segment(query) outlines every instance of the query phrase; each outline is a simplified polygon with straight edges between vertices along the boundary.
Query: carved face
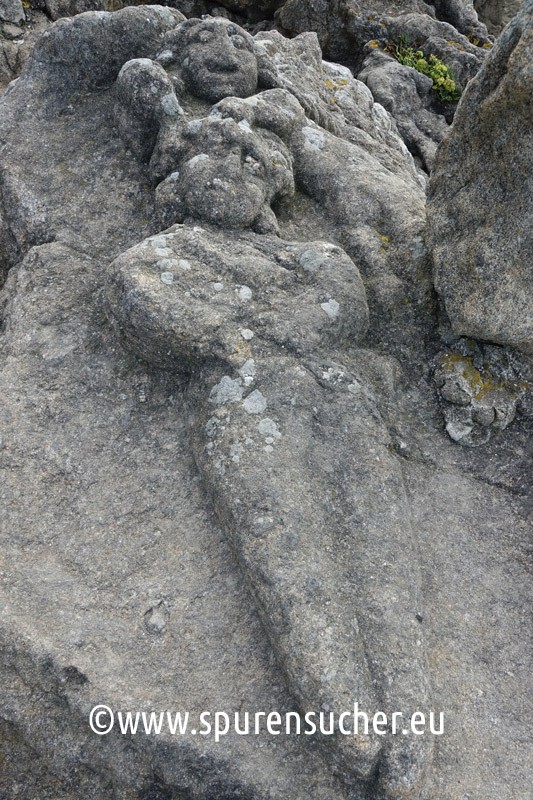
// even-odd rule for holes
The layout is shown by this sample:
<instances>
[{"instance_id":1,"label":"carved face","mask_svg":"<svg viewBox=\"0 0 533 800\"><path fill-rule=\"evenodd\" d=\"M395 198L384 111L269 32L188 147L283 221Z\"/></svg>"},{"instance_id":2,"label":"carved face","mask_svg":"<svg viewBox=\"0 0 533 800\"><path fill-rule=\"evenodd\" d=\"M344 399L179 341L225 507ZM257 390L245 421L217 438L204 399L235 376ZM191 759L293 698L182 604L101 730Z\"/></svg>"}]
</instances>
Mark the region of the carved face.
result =
<instances>
[{"instance_id":1,"label":"carved face","mask_svg":"<svg viewBox=\"0 0 533 800\"><path fill-rule=\"evenodd\" d=\"M183 47L182 76L189 91L196 96L214 103L225 97L234 96L243 98L253 95L257 90L258 70L256 57L253 51L253 40L244 30L226 20L214 19L196 23L187 30Z\"/></svg>"},{"instance_id":2,"label":"carved face","mask_svg":"<svg viewBox=\"0 0 533 800\"><path fill-rule=\"evenodd\" d=\"M280 139L269 131L253 131L247 123L229 118L221 119L212 117L189 126L192 130L185 134L178 157L179 169L160 185L157 190L158 206L168 224L186 216L229 228L248 228L260 221L271 228L275 227L275 219L269 206L277 197L292 194L294 186L291 158L286 147ZM177 210L174 217L171 209Z\"/></svg>"}]
</instances>

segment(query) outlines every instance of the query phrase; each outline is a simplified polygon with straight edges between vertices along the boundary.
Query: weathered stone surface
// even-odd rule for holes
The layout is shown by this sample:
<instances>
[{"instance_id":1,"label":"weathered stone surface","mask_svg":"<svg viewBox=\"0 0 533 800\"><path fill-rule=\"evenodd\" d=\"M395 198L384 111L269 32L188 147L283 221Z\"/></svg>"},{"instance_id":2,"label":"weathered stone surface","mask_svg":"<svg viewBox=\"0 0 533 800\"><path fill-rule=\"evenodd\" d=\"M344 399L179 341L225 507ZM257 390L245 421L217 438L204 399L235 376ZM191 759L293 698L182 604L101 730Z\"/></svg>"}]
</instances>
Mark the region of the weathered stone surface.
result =
<instances>
[{"instance_id":1,"label":"weathered stone surface","mask_svg":"<svg viewBox=\"0 0 533 800\"><path fill-rule=\"evenodd\" d=\"M480 449L457 448L445 435L431 379L430 357L439 349L429 259L423 241L425 188L390 116L344 68L322 62L312 34L289 42L270 32L254 38L258 90L246 97L203 99L181 75L180 51L161 57L176 20L166 10L143 7L111 15L90 13L52 27L36 57L0 100L2 244L10 273L2 297L0 441L2 568L0 588L2 796L46 800L171 797L321 800L465 799L514 800L528 793L531 779L523 755L528 711L526 540L531 521L531 423L524 415ZM229 735L217 745L209 737L95 737L86 724L90 706L104 701L115 709L278 710L345 704L356 694L373 709L445 711L445 735L431 739L413 737L353 739ZM114 123L116 103L131 110L141 132L159 127L151 166L127 149ZM169 85L156 68L163 88L150 108L129 101L158 64L167 76L183 114L156 116ZM183 223L163 232L156 208L160 188L177 172L166 196L184 216ZM244 197L271 224L268 234L249 230L251 215L238 213L237 177ZM119 75L125 62L150 59L121 98ZM220 210L214 225L196 179ZM217 185L215 171L229 159L227 176ZM104 298L117 332L105 321ZM205 148L206 159L185 168ZM99 47L115 43L111 58Z\"/></svg>"},{"instance_id":2,"label":"weathered stone surface","mask_svg":"<svg viewBox=\"0 0 533 800\"><path fill-rule=\"evenodd\" d=\"M59 20L52 34L48 31L40 38L32 52L27 76L39 81L50 83L50 92L55 91L59 101L67 97L69 92L105 88L114 82L123 64L129 59L143 56L154 49L162 34L176 25L184 17L178 11L157 6L146 6L141 9L127 7L113 14L106 12L87 12L71 19ZM128 30L128 36L123 35L124 30Z\"/></svg>"},{"instance_id":3,"label":"weathered stone surface","mask_svg":"<svg viewBox=\"0 0 533 800\"><path fill-rule=\"evenodd\" d=\"M490 375L485 375L474 366L472 357L449 353L444 353L439 356L435 377L443 405L447 432L453 440L462 444L478 446L487 442L494 431L504 430L514 420L519 397L518 382L514 392L512 386L507 386Z\"/></svg>"},{"instance_id":4,"label":"weathered stone surface","mask_svg":"<svg viewBox=\"0 0 533 800\"><path fill-rule=\"evenodd\" d=\"M360 287L354 295L348 259L308 242L291 250L291 244L252 236L247 241L250 253L234 238L224 246L232 261L212 260L223 248L220 234L208 250L201 249L212 234L196 226L145 242L156 262L146 264L141 249L124 255L125 269L134 273L110 298L111 312L143 354L160 363L176 360L181 371L196 365L201 376L204 359L211 367L195 391L223 395L221 413L226 411L223 400L242 400L243 377L221 374L213 360L219 354L224 368L239 371L261 356L262 341L270 343L270 351L263 355L266 378L262 385L279 395L275 372L281 370L286 385L299 377L299 366L282 357L285 349L301 357L323 347L356 341L366 329L366 301ZM180 114L164 119L150 166L156 185L156 203L164 225L189 219L233 229L252 228L262 233L279 230L271 205L294 193L295 180L324 210L360 261L368 271L391 268L384 242L403 237L422 220L422 189L406 151L401 149L404 165L397 175L386 171L377 156L368 153L362 142L344 141L307 119L301 106L287 90L271 89L247 98L257 81L252 49L244 47L243 72L230 71L231 83L246 97L221 99L207 117L184 124ZM234 547L246 564L251 590L259 599L262 616L293 692L303 710L325 705L340 710L353 692L354 674L341 672L341 664L357 664L358 694L373 702L360 642L350 654L317 657L318 638L327 627L342 653L354 634L344 621L349 610L333 598L337 590L333 564L324 559L328 545L318 537L314 510L300 520L307 546L300 559L288 551L285 558L293 564L284 579L279 549L252 559L248 529L261 501L251 493L251 483L271 484L270 493L278 495L287 478L260 479L265 457L262 449L248 467L238 468L241 435L230 434L229 457L237 471L228 485L208 463L201 468L221 514L227 499L226 526L234 532ZM226 83L212 67L217 52L223 66L237 57L231 39L239 35L246 42L246 35L224 20L189 21L165 38L164 62L170 67L190 51L180 48L190 30L195 38L191 40L200 81L188 79L186 64L185 88L201 100L218 99ZM386 704L412 705L414 695L427 696L423 663L416 655L417 624L408 611L411 589L407 585L397 625L404 626L410 665L406 666L407 651L378 669L391 687ZM402 785L412 794L422 783L430 746L404 748L402 741L381 760L382 792L393 797ZM361 748L340 737L331 756L337 772L347 781L371 777L379 755L379 740ZM298 602L299 590L289 604L294 608L283 625L278 621L289 613L284 586L310 581L305 565L322 563L324 587L332 605L329 617L320 619ZM243 401L244 421L265 410L265 394L254 388ZM391 632L385 623L377 644L370 629L363 639L376 664ZM305 481L282 500L273 515L289 518L305 485ZM404 205L388 201L387 228L378 233L385 201L383 186ZM287 425L286 456L294 451L300 428ZM200 432L208 425L213 412L208 404L206 417L199 397L192 404L201 416ZM200 307L183 305L182 298L200 298L203 284L211 287ZM345 404L362 381L346 377ZM374 238L376 257L362 260L369 238ZM234 502L228 495L229 485L242 485ZM353 80L343 79L333 88L350 90ZM191 266L199 261L212 265L209 273ZM126 72L118 80L123 104L127 103L123 88ZM400 514L401 498L392 501L393 515ZM408 553L409 526L407 522L402 548ZM298 283L308 284L300 301L296 293ZM346 164L342 178L334 172L339 163ZM265 592L263 574L276 589ZM360 560L367 566L374 561L369 552ZM400 288L401 278L391 273L388 277ZM205 443L197 437L199 461ZM266 58L269 38L260 39ZM388 546L379 535L376 539L385 552ZM313 384L300 390L311 397ZM384 597L373 602L382 608L387 602ZM167 310L164 297L176 298ZM147 85L154 83L147 64ZM206 306L204 335L201 306ZM228 304L237 295L235 312ZM333 115L324 102L326 119ZM152 287L163 301L162 311ZM282 407L274 415L283 421ZM392 142L397 134L389 125ZM377 273L369 281L381 282ZM337 676L330 686L328 674ZM397 552L390 560L399 563Z\"/></svg>"},{"instance_id":5,"label":"weathered stone surface","mask_svg":"<svg viewBox=\"0 0 533 800\"><path fill-rule=\"evenodd\" d=\"M502 29L518 12L522 4L523 0L474 0L474 6L480 18L485 24L491 34L498 35Z\"/></svg>"},{"instance_id":6,"label":"weathered stone surface","mask_svg":"<svg viewBox=\"0 0 533 800\"><path fill-rule=\"evenodd\" d=\"M251 20L261 20L268 16L277 8L282 4L283 0L224 0L218 4L238 14L243 14Z\"/></svg>"},{"instance_id":7,"label":"weathered stone surface","mask_svg":"<svg viewBox=\"0 0 533 800\"><path fill-rule=\"evenodd\" d=\"M438 144L442 141L448 130L448 126L444 117L430 110L434 99L432 79L411 68L401 64L391 56L376 48L369 48L369 53L358 76L370 89L375 100L381 104L395 119L400 133L411 153L418 158L428 173L432 166Z\"/></svg>"},{"instance_id":8,"label":"weathered stone surface","mask_svg":"<svg viewBox=\"0 0 533 800\"><path fill-rule=\"evenodd\" d=\"M471 36L485 38L487 33L486 29L482 21L478 17L475 0L432 0L431 5L435 6L435 10L438 17L452 24L461 32Z\"/></svg>"},{"instance_id":9,"label":"weathered stone surface","mask_svg":"<svg viewBox=\"0 0 533 800\"><path fill-rule=\"evenodd\" d=\"M466 38L466 34L475 34L481 42L488 41L485 27L478 21L472 29L476 16L469 3L453 2L441 3L443 13L436 19L434 7L420 0L413 0L407 3L396 0L371 0L361 3L345 0L310 2L287 0L277 14L278 23L286 30L295 33L312 30L317 32L322 49L327 57L349 63L359 70L364 56L363 48L370 40L383 40L390 43L399 43L402 37L425 50L432 52L451 66L457 77L464 82L474 75L482 61L483 52ZM450 24L452 17L458 21L465 20L465 26L458 29ZM450 15L452 6L457 13ZM466 23L467 17L472 23Z\"/></svg>"},{"instance_id":10,"label":"weathered stone surface","mask_svg":"<svg viewBox=\"0 0 533 800\"><path fill-rule=\"evenodd\" d=\"M19 24L24 21L25 17L24 13L24 9L20 0L0 0L0 21L3 21L14 24Z\"/></svg>"},{"instance_id":11,"label":"weathered stone surface","mask_svg":"<svg viewBox=\"0 0 533 800\"><path fill-rule=\"evenodd\" d=\"M296 119L305 125L305 115L291 95L279 90L271 90L262 94L262 99L250 105L232 98L219 102L208 119L191 122L179 137L171 136L170 148L163 131L151 161L151 170L156 180L166 177L157 187L156 204L164 227L189 217L233 228L251 228L263 233L277 231L277 224L271 208L272 203L294 194L294 182L289 151L275 131L288 136L291 124L291 112L296 106ZM262 125L260 134L251 128L258 121Z\"/></svg>"},{"instance_id":12,"label":"weathered stone surface","mask_svg":"<svg viewBox=\"0 0 533 800\"><path fill-rule=\"evenodd\" d=\"M128 6L144 5L143 0L45 0L43 3L50 18L55 21L61 18L74 16L89 11L116 11ZM163 4L175 9L187 16L198 16L209 13L214 4L208 0L170 0Z\"/></svg>"},{"instance_id":13,"label":"weathered stone surface","mask_svg":"<svg viewBox=\"0 0 533 800\"><path fill-rule=\"evenodd\" d=\"M27 61L36 41L50 25L50 20L43 12L32 10L23 31L23 37L19 37L14 41L0 38L0 92L4 90L9 83L20 74Z\"/></svg>"},{"instance_id":14,"label":"weathered stone surface","mask_svg":"<svg viewBox=\"0 0 533 800\"><path fill-rule=\"evenodd\" d=\"M10 535L2 549L2 718L16 727L17 735L39 753L68 795L99 799L104 795L141 798L157 791L195 792L199 797L228 796L238 791L243 797L308 797L311 792L326 800L335 791L320 761L297 738L284 742L281 758L266 734L258 738L233 736L223 747L200 737L107 737L104 744L87 726L90 707L105 702L116 709L153 708L184 710L236 710L241 702L251 709L291 708L291 700L272 667L255 613L215 518L207 512L189 452L184 421L178 411L182 403L182 390L177 382L125 358L102 317L100 289L105 276L100 264L60 243L35 247L21 266L12 271L3 299L12 298L4 312L6 327L2 342L2 473L3 535ZM146 624L146 614L161 602L169 610L165 632L157 635ZM16 797L8 776L0 778L2 796ZM33 555L22 563L16 553L29 545ZM12 605L16 585L25 599ZM77 682L67 677L75 670L85 678ZM19 773L28 769L19 760Z\"/></svg>"},{"instance_id":15,"label":"weathered stone surface","mask_svg":"<svg viewBox=\"0 0 533 800\"><path fill-rule=\"evenodd\" d=\"M293 243L252 234L233 236L231 248L223 233L191 227L174 228L126 252L114 264L115 277L108 304L121 332L142 356L159 364L172 360L176 370L192 372L188 403L194 450L221 519L227 527L290 687L303 711L325 706L339 714L356 694L367 706L377 707L364 653L389 685L379 692L383 705L413 707L414 699L428 696L423 660L416 650L421 631L414 615L416 578L410 568L411 528L397 463L386 452L390 444L366 370L387 373L388 366L368 353L347 362L337 348L343 342L360 340L367 328L367 310L363 284L351 260L336 247L319 242ZM422 782L429 742L419 749L400 741L381 766L383 794L394 798L403 786L411 795ZM347 782L372 776L380 748L379 739L359 744L340 736L330 756L335 771ZM374 592L370 575L381 559L394 565L395 613L385 611L392 601L385 586ZM359 551L357 568L343 577L338 570L355 549ZM338 523L325 514L324 498L338 507ZM376 504L385 491L388 499L382 515L376 515ZM381 663L380 652L394 650L394 662ZM311 430L319 423L323 434L314 444ZM332 443L332 436L343 426L346 438ZM360 610L355 625L350 610L353 602ZM355 465L359 479L355 485L349 478ZM372 615L379 616L380 625L367 624ZM371 465L378 459L381 466L375 475ZM327 475L336 476L329 489ZM396 536L387 535L393 525Z\"/></svg>"},{"instance_id":16,"label":"weathered stone surface","mask_svg":"<svg viewBox=\"0 0 533 800\"><path fill-rule=\"evenodd\" d=\"M199 17L205 14L233 17L252 24L262 21L271 17L275 9L281 4L280 0L263 0L259 2L248 0L225 0L225 2L215 2L211 0L167 0L164 5L174 8L182 13L187 17ZM103 11L116 11L126 6L142 5L144 0L47 0L43 1L51 19L56 20L60 18L74 16L81 13L94 10Z\"/></svg>"},{"instance_id":17,"label":"weathered stone surface","mask_svg":"<svg viewBox=\"0 0 533 800\"><path fill-rule=\"evenodd\" d=\"M470 84L461 103L453 130L440 149L430 184L429 215L429 241L435 265L435 285L442 298L455 333L515 347L533 353L533 266L530 258L533 248L533 115L531 108L533 85L531 58L533 43L533 4L528 0L520 13L501 36L480 73Z\"/></svg>"},{"instance_id":18,"label":"weathered stone surface","mask_svg":"<svg viewBox=\"0 0 533 800\"><path fill-rule=\"evenodd\" d=\"M479 21L470 3L440 3L436 8L420 0L406 4L386 1L356 3L346 0L332 3L327 0L310 3L288 0L276 14L279 27L291 34L309 30L316 31L321 47L327 57L350 65L355 74L369 86L377 103L383 104L396 120L401 135L422 168L429 171L438 145L446 132L447 124L453 117L455 103L442 104L426 77L411 68L400 65L389 55L395 48L411 46L424 52L426 57L435 56L447 66L461 88L474 76L482 63L487 48L491 46L486 29Z\"/></svg>"}]
</instances>

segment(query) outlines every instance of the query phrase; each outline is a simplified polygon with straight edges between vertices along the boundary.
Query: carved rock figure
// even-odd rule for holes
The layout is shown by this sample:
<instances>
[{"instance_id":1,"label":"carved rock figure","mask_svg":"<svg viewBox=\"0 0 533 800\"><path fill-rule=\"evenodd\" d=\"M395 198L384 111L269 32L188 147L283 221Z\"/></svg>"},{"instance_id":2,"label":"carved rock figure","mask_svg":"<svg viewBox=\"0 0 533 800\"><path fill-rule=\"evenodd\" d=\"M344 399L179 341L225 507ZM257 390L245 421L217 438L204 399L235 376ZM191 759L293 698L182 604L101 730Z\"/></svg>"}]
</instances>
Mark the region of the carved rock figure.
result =
<instances>
[{"instance_id":1,"label":"carved rock figure","mask_svg":"<svg viewBox=\"0 0 533 800\"><path fill-rule=\"evenodd\" d=\"M57 24L40 43L26 71L1 99L2 249L11 272L2 299L2 559L2 718L13 724L13 753L23 738L44 763L74 786L71 797L184 795L309 800L415 796L423 780L429 739L334 736L327 760L347 782L341 786L306 737L227 736L224 746L196 737L94 737L85 722L90 703L108 699L113 708L162 707L293 709L283 674L302 708L343 710L355 694L368 711L427 710L427 646L436 710L443 708L449 723L423 797L456 800L483 788L486 798L512 800L530 788L526 768L516 757L525 740L526 698L526 585L522 545L530 529L531 447L523 421L478 450L459 449L444 436L423 342L436 343L427 254L421 236L424 223L424 188L389 116L343 66L323 64L314 34L288 40L270 31L254 38L258 93L245 98L201 99L186 88L178 64L162 67L163 35L180 20L169 10L141 7L116 14L90 14ZM150 147L133 159L113 133L114 82L124 62L147 58L147 80L132 81L130 100L140 91L137 122L152 137ZM109 302L142 361L122 350L103 316L102 290L110 279ZM226 531L211 516L190 458L189 438ZM461 375L446 373L441 397L463 402ZM163 233L155 211L156 195L161 213L184 222ZM493 407L473 396L472 415L487 421ZM255 594L263 628L241 583L242 574ZM422 565L423 609L418 598L417 564ZM194 186L210 183L210 206ZM226 546L229 539L242 561L240 571ZM0 792L12 791L3 771Z\"/></svg>"},{"instance_id":2,"label":"carved rock figure","mask_svg":"<svg viewBox=\"0 0 533 800\"><path fill-rule=\"evenodd\" d=\"M188 222L142 242L115 260L107 307L119 330L142 357L190 375L188 404L194 453L217 511L228 532L289 685L303 712L319 709L339 715L357 702L375 710L411 712L429 700L427 671L419 624L416 618L418 582L412 530L400 466L390 452L391 442L371 380L387 381L387 363L365 350L347 357L340 348L354 345L366 333L368 322L366 295L357 267L339 247L322 242L289 242L270 236L234 232L254 224L262 231L275 229L270 203L293 190L291 153L281 137L297 150L321 141L292 95L273 89L249 100L224 99L208 117L177 130L171 146L156 148L151 166L162 175L174 170L157 188L163 218ZM338 736L329 759L346 782L378 779L382 797L416 797L428 765L430 741L391 736L383 746L378 736ZM204 227L204 222L228 229L231 233Z\"/></svg>"}]
</instances>

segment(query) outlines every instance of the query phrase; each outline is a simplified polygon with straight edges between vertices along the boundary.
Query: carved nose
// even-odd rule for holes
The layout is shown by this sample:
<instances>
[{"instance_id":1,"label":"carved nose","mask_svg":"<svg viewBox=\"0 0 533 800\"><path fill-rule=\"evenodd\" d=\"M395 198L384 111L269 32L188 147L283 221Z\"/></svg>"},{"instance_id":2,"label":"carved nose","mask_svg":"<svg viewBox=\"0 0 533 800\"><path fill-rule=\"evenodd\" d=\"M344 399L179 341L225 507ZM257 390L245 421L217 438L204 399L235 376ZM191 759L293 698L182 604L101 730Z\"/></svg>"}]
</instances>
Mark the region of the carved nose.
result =
<instances>
[{"instance_id":1,"label":"carved nose","mask_svg":"<svg viewBox=\"0 0 533 800\"><path fill-rule=\"evenodd\" d=\"M209 60L209 67L215 71L236 71L240 68L240 63L235 50L228 38L220 42L216 52Z\"/></svg>"}]
</instances>

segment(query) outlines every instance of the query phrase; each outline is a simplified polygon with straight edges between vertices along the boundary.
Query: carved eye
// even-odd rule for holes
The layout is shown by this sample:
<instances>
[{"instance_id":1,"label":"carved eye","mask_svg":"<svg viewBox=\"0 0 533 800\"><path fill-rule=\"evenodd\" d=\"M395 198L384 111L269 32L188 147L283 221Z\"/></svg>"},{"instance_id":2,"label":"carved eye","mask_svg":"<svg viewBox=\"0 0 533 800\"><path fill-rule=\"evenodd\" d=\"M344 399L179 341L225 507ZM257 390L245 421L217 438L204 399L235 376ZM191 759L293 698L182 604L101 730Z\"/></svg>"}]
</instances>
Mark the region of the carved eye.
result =
<instances>
[{"instance_id":1,"label":"carved eye","mask_svg":"<svg viewBox=\"0 0 533 800\"><path fill-rule=\"evenodd\" d=\"M249 172L254 175L263 175L265 171L263 164L252 155L249 154L244 157L244 164L245 170Z\"/></svg>"},{"instance_id":2,"label":"carved eye","mask_svg":"<svg viewBox=\"0 0 533 800\"><path fill-rule=\"evenodd\" d=\"M236 49L244 49L248 46L247 45L243 37L238 35L231 36L231 38L233 44Z\"/></svg>"}]
</instances>

